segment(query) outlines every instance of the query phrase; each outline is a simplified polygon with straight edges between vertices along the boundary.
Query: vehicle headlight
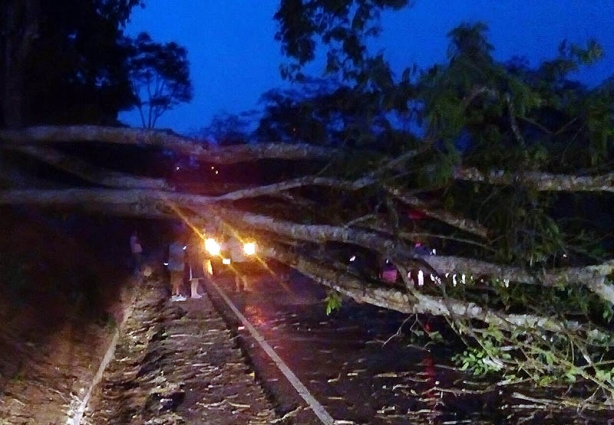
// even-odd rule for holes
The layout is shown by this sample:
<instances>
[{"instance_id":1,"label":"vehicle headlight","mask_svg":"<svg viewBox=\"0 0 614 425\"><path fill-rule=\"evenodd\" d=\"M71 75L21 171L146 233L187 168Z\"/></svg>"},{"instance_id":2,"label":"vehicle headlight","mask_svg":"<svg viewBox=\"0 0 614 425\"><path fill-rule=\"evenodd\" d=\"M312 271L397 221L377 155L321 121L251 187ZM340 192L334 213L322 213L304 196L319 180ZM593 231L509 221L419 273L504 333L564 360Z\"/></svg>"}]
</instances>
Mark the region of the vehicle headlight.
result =
<instances>
[{"instance_id":1,"label":"vehicle headlight","mask_svg":"<svg viewBox=\"0 0 614 425\"><path fill-rule=\"evenodd\" d=\"M219 255L221 250L221 246L220 245L215 239L211 238L207 238L205 241L205 248L208 253L212 255Z\"/></svg>"},{"instance_id":2,"label":"vehicle headlight","mask_svg":"<svg viewBox=\"0 0 614 425\"><path fill-rule=\"evenodd\" d=\"M254 255L256 252L256 246L255 242L248 242L243 245L243 249L245 254L248 255Z\"/></svg>"}]
</instances>

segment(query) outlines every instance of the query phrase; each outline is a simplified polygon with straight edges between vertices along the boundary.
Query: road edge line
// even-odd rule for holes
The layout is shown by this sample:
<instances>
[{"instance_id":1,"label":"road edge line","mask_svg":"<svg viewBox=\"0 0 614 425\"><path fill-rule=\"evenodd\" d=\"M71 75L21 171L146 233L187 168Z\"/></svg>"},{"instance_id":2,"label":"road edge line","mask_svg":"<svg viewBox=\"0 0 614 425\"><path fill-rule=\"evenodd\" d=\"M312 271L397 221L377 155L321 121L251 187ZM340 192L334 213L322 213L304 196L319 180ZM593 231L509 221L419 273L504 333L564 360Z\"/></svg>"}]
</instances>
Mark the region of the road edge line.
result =
<instances>
[{"instance_id":1,"label":"road edge line","mask_svg":"<svg viewBox=\"0 0 614 425\"><path fill-rule=\"evenodd\" d=\"M334 425L335 421L331 415L326 410L315 398L281 358L264 338L253 326L247 319L236 307L221 288L214 281L209 281L224 301L254 338L288 380L298 393L302 397L322 423L326 425Z\"/></svg>"}]
</instances>

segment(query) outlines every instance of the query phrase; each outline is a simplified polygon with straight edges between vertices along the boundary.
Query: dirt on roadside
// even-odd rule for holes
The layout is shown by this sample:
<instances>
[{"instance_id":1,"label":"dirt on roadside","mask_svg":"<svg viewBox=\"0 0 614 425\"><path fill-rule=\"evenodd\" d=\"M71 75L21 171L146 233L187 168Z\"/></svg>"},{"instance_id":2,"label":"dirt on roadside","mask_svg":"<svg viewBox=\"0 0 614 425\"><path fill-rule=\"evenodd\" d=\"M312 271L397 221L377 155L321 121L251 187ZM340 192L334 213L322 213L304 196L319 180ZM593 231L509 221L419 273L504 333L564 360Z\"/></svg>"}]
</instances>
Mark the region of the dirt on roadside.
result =
<instances>
[{"instance_id":1,"label":"dirt on roadside","mask_svg":"<svg viewBox=\"0 0 614 425\"><path fill-rule=\"evenodd\" d=\"M110 363L88 406L83 423L92 425L113 424L205 424L214 425L283 423L276 418L274 406L260 386L237 345L234 337L206 294L201 299L189 299L183 302L170 302L164 278L158 274L149 279L138 291L130 316L124 325L121 338L115 353L114 361Z\"/></svg>"},{"instance_id":2,"label":"dirt on roadside","mask_svg":"<svg viewBox=\"0 0 614 425\"><path fill-rule=\"evenodd\" d=\"M31 210L2 208L0 214L3 233L0 239L0 423L4 425L46 425L65 424L73 406L93 379L116 326L122 319L124 307L132 285L127 271L117 268L111 260L103 258L76 234L66 231L72 223L58 217Z\"/></svg>"},{"instance_id":3,"label":"dirt on roadside","mask_svg":"<svg viewBox=\"0 0 614 425\"><path fill-rule=\"evenodd\" d=\"M182 303L171 303L168 298L166 275L161 269L148 279L133 276L121 259L126 259L123 244L133 224L88 217L61 217L28 210L0 209L0 221L4 229L0 244L0 425L73 425L88 393L114 336L119 334L119 344L100 384L94 387L81 424L285 424L276 417L273 403L267 398L237 345L236 340L207 297Z\"/></svg>"}]
</instances>

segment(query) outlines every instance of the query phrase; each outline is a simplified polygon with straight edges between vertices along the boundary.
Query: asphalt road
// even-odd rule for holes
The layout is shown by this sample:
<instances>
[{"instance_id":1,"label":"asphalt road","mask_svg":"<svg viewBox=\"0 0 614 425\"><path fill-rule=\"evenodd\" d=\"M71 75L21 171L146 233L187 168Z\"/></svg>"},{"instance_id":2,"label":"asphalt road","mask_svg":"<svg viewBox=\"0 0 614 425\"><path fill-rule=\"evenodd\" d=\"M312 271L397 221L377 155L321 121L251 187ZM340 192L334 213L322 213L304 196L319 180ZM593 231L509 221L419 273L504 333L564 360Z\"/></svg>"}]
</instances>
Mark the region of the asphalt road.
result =
<instances>
[{"instance_id":1,"label":"asphalt road","mask_svg":"<svg viewBox=\"0 0 614 425\"><path fill-rule=\"evenodd\" d=\"M602 415L548 407L538 400L548 400L551 395L547 388L498 386L491 381L464 374L452 366L450 358L456 352L441 346L423 347L425 341L410 338L412 319L395 312L346 300L339 311L326 315L324 299L327 295L322 287L297 274L283 282L271 272L250 277L247 293L234 293L234 281L230 278L218 278L207 289L216 307L222 314L253 366L265 388L276 402L278 412L286 413L297 424L306 425L337 424L401 425L512 424L602 424L611 422ZM518 391L530 398L517 396Z\"/></svg>"},{"instance_id":2,"label":"asphalt road","mask_svg":"<svg viewBox=\"0 0 614 425\"><path fill-rule=\"evenodd\" d=\"M207 288L216 305L223 313L230 326L240 337L243 346L268 390L281 405L280 410L295 417L296 424L373 424L468 423L493 423L492 419L484 417L484 400L454 396L437 389L462 378L434 359L430 353L409 344L408 338L394 337L399 330L406 335L408 326L403 315L368 305L359 305L349 300L345 301L341 310L327 316L325 310L325 291L307 279L296 274L285 283L269 273L249 277L248 293L235 293L233 280L229 278L216 278ZM263 339L300 383L298 390L262 346L258 339ZM308 393L308 397L300 394L303 387Z\"/></svg>"}]
</instances>

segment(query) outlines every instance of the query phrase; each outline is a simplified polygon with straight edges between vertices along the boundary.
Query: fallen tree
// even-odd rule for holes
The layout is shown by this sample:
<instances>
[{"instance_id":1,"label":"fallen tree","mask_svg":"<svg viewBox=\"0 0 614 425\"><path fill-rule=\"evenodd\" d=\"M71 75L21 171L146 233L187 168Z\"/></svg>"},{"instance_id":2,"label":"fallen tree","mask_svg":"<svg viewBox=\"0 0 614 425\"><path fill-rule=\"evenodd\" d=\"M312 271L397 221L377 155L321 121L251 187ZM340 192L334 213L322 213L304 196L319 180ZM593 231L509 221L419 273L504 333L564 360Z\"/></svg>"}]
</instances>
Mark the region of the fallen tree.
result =
<instances>
[{"instance_id":1,"label":"fallen tree","mask_svg":"<svg viewBox=\"0 0 614 425\"><path fill-rule=\"evenodd\" d=\"M184 220L194 224L210 220L236 233L256 236L262 252L337 292L354 299L419 317L442 316L468 348L458 359L465 367L480 373L498 371L510 381L529 379L544 386L558 380L571 387L579 380L591 390L590 397L609 409L614 391L614 334L611 329L614 302L612 244L614 138L612 134L614 90L607 83L592 90L566 83L565 72L580 63L576 50L566 51L560 61L537 69L509 69L493 60L480 28L463 26L453 34L452 46L457 52L446 66L437 67L417 80L365 77L370 84L358 84L303 101L306 109L315 108L304 118L306 128L323 128L328 139L295 140L293 130L274 125L271 118L260 123L278 142L262 141L224 147L165 131L96 126L48 126L0 129L0 151L6 164L15 155L39 161L84 181L77 186L32 187L8 174L0 192L0 205L32 205L54 209L77 208L105 213ZM110 145L172 153L198 163L195 186L179 184L162 176L134 175L130 169L114 170L73 153L73 145ZM260 178L219 186L206 169L250 165L261 171ZM394 127L390 114L417 115L423 124L419 135ZM398 271L399 282L385 281L378 266L387 258ZM365 267L358 271L343 260L358 251L365 259ZM469 49L457 37L472 37L479 49ZM373 57L355 69L359 75L374 66ZM440 255L424 255L417 245L435 247ZM429 277L426 285L416 286L416 273ZM278 105L269 105L270 116L281 117ZM331 107L331 97L346 106ZM551 76L552 65L561 68ZM361 131L351 126L362 122Z\"/></svg>"},{"instance_id":2,"label":"fallen tree","mask_svg":"<svg viewBox=\"0 0 614 425\"><path fill-rule=\"evenodd\" d=\"M582 297L600 301L605 311L612 306L614 299L610 278L614 269L614 261L571 267L532 268L524 265L497 262L493 253L485 257L491 260L452 255L426 256L414 253L414 243L421 238L420 232L400 232L401 223L391 226L388 222L393 213L365 215L357 210L351 217L324 222L320 215L307 224L260 212L257 206L252 212L236 203L264 199L270 204L295 199L298 207L286 212L295 217L306 216L301 211L310 190L325 188L335 197L349 192L354 200L356 196L371 197L370 186L381 186L380 180L371 173L350 180L346 177L302 176L262 186L256 185L218 195L177 192L169 182L126 175L91 165L91 173L85 161L74 158L61 164L78 162L79 175L96 175L95 187L45 190L39 189L8 189L0 192L0 204L27 204L59 208L84 206L88 209L119 214L177 219L179 210L185 219L198 221L200 217L212 217L239 232L261 234L259 241L267 255L293 267L315 280L360 302L366 302L405 313L445 317L461 334L469 332L475 336L490 328L479 340L488 341L498 335L509 335L500 339L508 345L527 346L521 339L550 334L569 335L587 364L566 371L563 376L586 377L586 366L601 367L590 352L610 346L612 338L604 326L568 317L563 312L531 311L531 306L524 306L526 311L510 312L514 301L504 304L476 302L475 297L455 293L445 274L467 275L466 288L474 286L477 276L488 279L487 291L504 292L511 286L528 286L583 292ZM401 286L381 281L375 273L367 280L348 271L347 264L336 264L309 253L330 242L347 244L349 250L357 246L370 250L374 256L392 258L399 270L420 269L435 276L439 283L434 293L421 292L408 280ZM453 227L478 247L487 247L496 231L488 229L477 220L443 208L440 204L422 200L415 192L397 187L381 191L422 212L432 220ZM140 144L163 145L165 149L177 149L184 152L200 151L199 157L209 158L207 163L217 164L227 162L225 150L236 153L237 149L201 146L198 142L163 132L151 138L141 139ZM42 141L38 129L0 132L4 148L14 150L13 137L20 142L19 152L58 166L57 156L41 155L40 142L55 142L56 138L46 136ZM497 369L512 365L510 353L490 344L486 363ZM275 144L265 150L242 146L252 160L274 157ZM112 129L120 144L133 139L142 130ZM80 140L77 127L70 127L71 140ZM336 161L352 157L352 153L341 154L335 149ZM288 160L286 145L280 145L280 159ZM64 128L54 130L58 141L64 141ZM87 141L92 128L84 126L82 139ZM321 161L320 151L315 152L312 160ZM149 188L150 180L164 190ZM569 360L565 359L559 368L569 368ZM487 328L471 325L476 319ZM601 389L610 391L609 387L600 381ZM72 167L62 166L63 170L74 172ZM602 181L604 176L596 175L594 181ZM299 147L295 152L307 152ZM215 153L207 157L208 149ZM105 139L112 144L115 138ZM526 349L523 358L527 360Z\"/></svg>"}]
</instances>

